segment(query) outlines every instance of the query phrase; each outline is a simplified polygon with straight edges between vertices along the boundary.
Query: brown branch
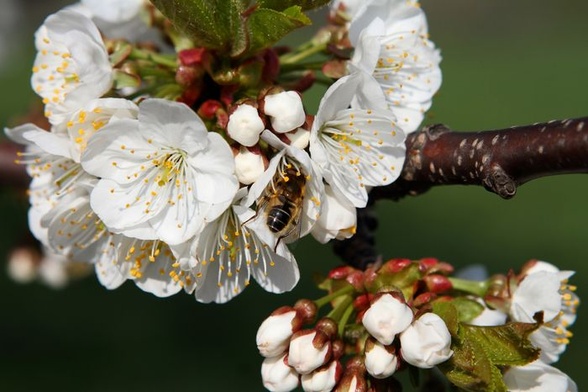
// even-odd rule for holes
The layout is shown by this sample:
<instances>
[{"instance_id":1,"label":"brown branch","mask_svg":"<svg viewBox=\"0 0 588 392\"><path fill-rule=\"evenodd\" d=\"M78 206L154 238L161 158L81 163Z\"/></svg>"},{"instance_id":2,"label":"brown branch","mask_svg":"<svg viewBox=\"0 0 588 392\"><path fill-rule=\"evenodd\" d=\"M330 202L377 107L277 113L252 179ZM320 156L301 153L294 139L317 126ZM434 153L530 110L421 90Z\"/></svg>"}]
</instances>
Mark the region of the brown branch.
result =
<instances>
[{"instance_id":1,"label":"brown branch","mask_svg":"<svg viewBox=\"0 0 588 392\"><path fill-rule=\"evenodd\" d=\"M454 132L443 125L433 125L409 136L406 141L407 157L401 176L397 181L385 187L374 188L370 196L372 200L385 199L397 200L407 195L417 195L426 191L436 185L480 185L506 199L514 197L517 187L533 179L551 175L588 172L588 117L576 119L548 122L499 130L476 132Z\"/></svg>"}]
</instances>

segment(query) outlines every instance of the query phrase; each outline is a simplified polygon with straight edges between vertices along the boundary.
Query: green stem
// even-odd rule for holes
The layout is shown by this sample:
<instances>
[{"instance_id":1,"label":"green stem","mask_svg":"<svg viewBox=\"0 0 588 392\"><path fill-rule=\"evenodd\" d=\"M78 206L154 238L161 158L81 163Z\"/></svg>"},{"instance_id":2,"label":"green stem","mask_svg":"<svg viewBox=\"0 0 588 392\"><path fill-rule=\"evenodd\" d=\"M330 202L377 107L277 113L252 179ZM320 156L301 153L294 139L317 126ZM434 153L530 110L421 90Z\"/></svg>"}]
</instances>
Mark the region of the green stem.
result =
<instances>
[{"instance_id":1,"label":"green stem","mask_svg":"<svg viewBox=\"0 0 588 392\"><path fill-rule=\"evenodd\" d=\"M280 71L283 73L298 71L315 70L321 70L325 62L323 61L315 61L317 62L295 63L280 64Z\"/></svg>"},{"instance_id":2,"label":"green stem","mask_svg":"<svg viewBox=\"0 0 588 392\"><path fill-rule=\"evenodd\" d=\"M338 303L336 307L328 313L326 317L330 318L336 321L339 325L339 330L340 328L341 322L344 316L348 313L349 309L353 310L352 304L354 299L351 295L346 295L344 299L339 303Z\"/></svg>"},{"instance_id":3,"label":"green stem","mask_svg":"<svg viewBox=\"0 0 588 392\"><path fill-rule=\"evenodd\" d=\"M345 295L353 293L356 289L351 285L346 285L346 286L326 296L320 298L314 301L318 308L320 308L325 305L329 303L336 298Z\"/></svg>"},{"instance_id":4,"label":"green stem","mask_svg":"<svg viewBox=\"0 0 588 392\"><path fill-rule=\"evenodd\" d=\"M466 292L482 297L486 294L488 287L488 281L473 281L451 277L449 277L454 289L457 290Z\"/></svg>"},{"instance_id":5,"label":"green stem","mask_svg":"<svg viewBox=\"0 0 588 392\"><path fill-rule=\"evenodd\" d=\"M138 59L147 60L159 65L170 68L175 69L178 67L177 58L175 55L164 55L147 51L142 50L137 48L133 48L130 57L134 59Z\"/></svg>"},{"instance_id":6,"label":"green stem","mask_svg":"<svg viewBox=\"0 0 588 392\"><path fill-rule=\"evenodd\" d=\"M353 312L354 308L353 306L347 306L347 307L340 320L338 326L338 334L342 339L345 328L345 327L350 317Z\"/></svg>"},{"instance_id":7,"label":"green stem","mask_svg":"<svg viewBox=\"0 0 588 392\"><path fill-rule=\"evenodd\" d=\"M300 47L301 50L291 53L286 54L280 57L280 64L291 64L296 63L308 57L325 50L326 48L326 43L322 42L318 42L306 47Z\"/></svg>"}]
</instances>

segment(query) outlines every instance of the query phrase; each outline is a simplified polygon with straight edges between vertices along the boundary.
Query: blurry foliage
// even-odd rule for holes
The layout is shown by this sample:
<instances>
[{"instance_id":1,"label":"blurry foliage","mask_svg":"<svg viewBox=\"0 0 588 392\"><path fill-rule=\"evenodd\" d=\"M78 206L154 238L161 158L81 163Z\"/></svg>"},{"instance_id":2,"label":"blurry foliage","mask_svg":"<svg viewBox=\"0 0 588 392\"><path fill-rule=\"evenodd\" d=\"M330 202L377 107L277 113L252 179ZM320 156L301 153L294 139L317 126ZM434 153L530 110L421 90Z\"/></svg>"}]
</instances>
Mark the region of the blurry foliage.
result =
<instances>
[{"instance_id":1,"label":"blurry foliage","mask_svg":"<svg viewBox=\"0 0 588 392\"><path fill-rule=\"evenodd\" d=\"M312 239L305 239L294 248L301 267L302 280L294 292L279 296L264 292L254 285L227 305L201 305L189 296L180 294L164 300L142 292L129 282L115 292L108 292L93 279L77 282L60 292L37 285L21 286L11 282L0 268L0 391L130 391L224 390L261 391L259 368L262 361L255 347L255 332L262 319L278 306L292 304L298 297L316 297L320 294L313 286L313 273L325 273L339 263L327 247L317 245ZM430 24L431 38L442 51L444 83L429 114L428 123L444 123L455 129L482 130L588 115L588 52L586 16L588 3L577 0L562 2L455 0L445 1L421 0ZM485 264L491 273L503 272L533 257L552 262L561 268L578 271L571 283L578 285L580 298L587 296L588 263L584 262L588 212L584 205L588 191L588 177L582 174L541 179L522 186L513 200L505 201L481 188L439 187L419 197L379 204L379 249L385 257L412 257L434 256L460 266L476 263ZM60 8L58 2L27 2L26 13L9 39L17 41L13 51L0 59L0 124L10 124L10 119L23 114L34 96L28 87L33 54L32 33L46 14ZM0 254L4 259L10 246L26 227L26 201L6 188L0 191ZM588 375L583 370L583 349L588 343L588 308L580 305L580 317L573 329L575 337L557 366L574 378L581 390L588 386ZM314 11L311 15L320 22L321 16Z\"/></svg>"}]
</instances>

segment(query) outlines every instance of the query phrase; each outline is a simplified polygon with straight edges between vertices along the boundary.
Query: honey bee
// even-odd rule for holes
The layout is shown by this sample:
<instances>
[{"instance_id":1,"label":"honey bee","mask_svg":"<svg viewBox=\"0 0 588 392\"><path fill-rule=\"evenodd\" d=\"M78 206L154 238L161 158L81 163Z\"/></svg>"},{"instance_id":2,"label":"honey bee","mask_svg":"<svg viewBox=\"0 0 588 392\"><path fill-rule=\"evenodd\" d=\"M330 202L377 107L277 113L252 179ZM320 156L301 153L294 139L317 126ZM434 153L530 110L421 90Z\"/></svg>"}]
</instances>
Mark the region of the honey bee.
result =
<instances>
[{"instance_id":1,"label":"honey bee","mask_svg":"<svg viewBox=\"0 0 588 392\"><path fill-rule=\"evenodd\" d=\"M306 177L300 170L295 163L285 162L279 165L275 175L262 196L258 201L258 210L257 214L263 213L265 217L265 222L270 231L278 237L274 250L274 252L281 240L292 235L298 230L297 236L299 236L300 230L300 220L302 209L302 202L305 195L306 181Z\"/></svg>"}]
</instances>

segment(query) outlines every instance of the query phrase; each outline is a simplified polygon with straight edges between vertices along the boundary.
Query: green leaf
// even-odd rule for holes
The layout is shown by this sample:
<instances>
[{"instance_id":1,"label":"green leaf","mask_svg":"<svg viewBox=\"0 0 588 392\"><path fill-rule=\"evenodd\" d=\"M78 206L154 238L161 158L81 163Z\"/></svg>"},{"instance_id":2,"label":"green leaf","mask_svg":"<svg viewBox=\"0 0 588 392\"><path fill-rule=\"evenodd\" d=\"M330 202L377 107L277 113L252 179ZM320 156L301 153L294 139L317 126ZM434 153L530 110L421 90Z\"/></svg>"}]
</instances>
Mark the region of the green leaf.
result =
<instances>
[{"instance_id":1,"label":"green leaf","mask_svg":"<svg viewBox=\"0 0 588 392\"><path fill-rule=\"evenodd\" d=\"M310 19L301 11L322 5L328 1L322 0L302 0L302 6L296 5L296 1L261 0L257 2L252 2L248 0L152 0L153 4L168 18L177 29L194 41L195 45L213 50L231 57L247 56L270 46L295 29L311 24Z\"/></svg>"},{"instance_id":2,"label":"green leaf","mask_svg":"<svg viewBox=\"0 0 588 392\"><path fill-rule=\"evenodd\" d=\"M539 324L516 323L512 322L502 326L490 327L481 327L469 325L460 325L460 335L461 339L474 340L479 343L490 360L496 365L521 366L533 361L539 357L539 350L532 345L528 339L528 335L539 327Z\"/></svg>"},{"instance_id":3,"label":"green leaf","mask_svg":"<svg viewBox=\"0 0 588 392\"><path fill-rule=\"evenodd\" d=\"M454 353L451 359L443 364L441 368L451 382L460 388L469 391L492 391L501 392L507 390L502 378L501 366L521 366L531 362L538 358L539 350L531 345L528 339L529 334L539 327L540 323L529 324L523 323L509 323L505 325L493 327L481 327L459 323L457 336L452 340L452 349ZM434 310L439 309L449 315L450 303L434 304Z\"/></svg>"},{"instance_id":4,"label":"green leaf","mask_svg":"<svg viewBox=\"0 0 588 392\"><path fill-rule=\"evenodd\" d=\"M172 23L177 28L193 40L196 46L206 47L210 49L232 51L232 48L240 48L246 46L246 38L241 17L249 1L245 0L153 0L152 2Z\"/></svg>"},{"instance_id":5,"label":"green leaf","mask_svg":"<svg viewBox=\"0 0 588 392\"><path fill-rule=\"evenodd\" d=\"M450 303L456 307L458 314L458 318L459 322L469 322L482 313L484 309L484 306L472 299L464 297L458 297L451 300Z\"/></svg>"},{"instance_id":6,"label":"green leaf","mask_svg":"<svg viewBox=\"0 0 588 392\"><path fill-rule=\"evenodd\" d=\"M311 24L310 19L302 12L301 8L297 6L293 6L281 12L272 9L262 8L256 10L248 16L245 22L248 39L247 53L254 53L259 50L269 47L295 29ZM243 52L233 51L233 55L239 55Z\"/></svg>"},{"instance_id":7,"label":"green leaf","mask_svg":"<svg viewBox=\"0 0 588 392\"><path fill-rule=\"evenodd\" d=\"M294 6L299 6L303 10L309 10L317 8L327 4L332 0L260 0L257 2L262 8L266 8L281 11L287 8Z\"/></svg>"}]
</instances>

